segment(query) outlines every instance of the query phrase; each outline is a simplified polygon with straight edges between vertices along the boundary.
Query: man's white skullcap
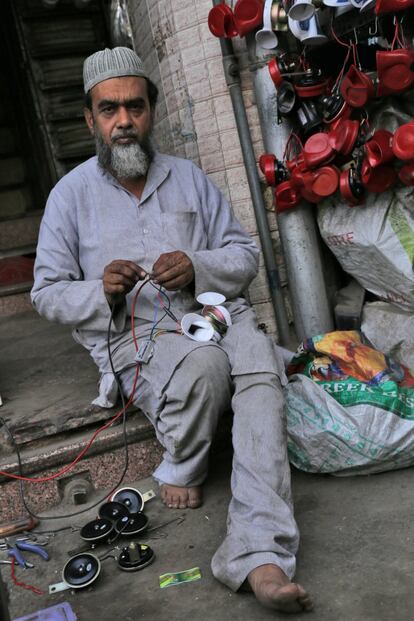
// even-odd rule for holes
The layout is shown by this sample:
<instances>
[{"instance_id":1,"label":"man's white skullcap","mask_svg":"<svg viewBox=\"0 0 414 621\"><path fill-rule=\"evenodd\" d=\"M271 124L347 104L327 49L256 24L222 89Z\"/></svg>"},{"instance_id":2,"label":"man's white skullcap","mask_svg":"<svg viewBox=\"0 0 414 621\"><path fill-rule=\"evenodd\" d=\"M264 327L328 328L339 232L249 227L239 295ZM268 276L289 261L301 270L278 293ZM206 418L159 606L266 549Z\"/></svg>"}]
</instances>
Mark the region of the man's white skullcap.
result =
<instances>
[{"instance_id":1,"label":"man's white skullcap","mask_svg":"<svg viewBox=\"0 0 414 621\"><path fill-rule=\"evenodd\" d=\"M95 53L88 57L84 62L83 70L84 90L86 93L97 84L105 80L116 77L133 76L148 78L141 59L137 55L134 51L126 47L116 47L112 49L106 48Z\"/></svg>"}]
</instances>

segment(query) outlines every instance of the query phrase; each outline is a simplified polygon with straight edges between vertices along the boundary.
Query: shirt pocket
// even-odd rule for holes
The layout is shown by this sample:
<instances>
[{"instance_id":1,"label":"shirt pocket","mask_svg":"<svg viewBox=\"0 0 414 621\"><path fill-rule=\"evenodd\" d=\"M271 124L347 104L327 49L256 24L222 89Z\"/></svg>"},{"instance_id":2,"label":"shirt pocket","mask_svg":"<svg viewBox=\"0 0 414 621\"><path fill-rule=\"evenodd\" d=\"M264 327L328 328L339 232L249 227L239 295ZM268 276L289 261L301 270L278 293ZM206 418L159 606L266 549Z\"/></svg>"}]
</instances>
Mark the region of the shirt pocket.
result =
<instances>
[{"instance_id":1,"label":"shirt pocket","mask_svg":"<svg viewBox=\"0 0 414 621\"><path fill-rule=\"evenodd\" d=\"M161 214L161 220L165 247L166 251L173 251L178 250L185 251L193 250L191 251L201 250L206 248L206 236L198 215L196 211L178 211Z\"/></svg>"}]
</instances>

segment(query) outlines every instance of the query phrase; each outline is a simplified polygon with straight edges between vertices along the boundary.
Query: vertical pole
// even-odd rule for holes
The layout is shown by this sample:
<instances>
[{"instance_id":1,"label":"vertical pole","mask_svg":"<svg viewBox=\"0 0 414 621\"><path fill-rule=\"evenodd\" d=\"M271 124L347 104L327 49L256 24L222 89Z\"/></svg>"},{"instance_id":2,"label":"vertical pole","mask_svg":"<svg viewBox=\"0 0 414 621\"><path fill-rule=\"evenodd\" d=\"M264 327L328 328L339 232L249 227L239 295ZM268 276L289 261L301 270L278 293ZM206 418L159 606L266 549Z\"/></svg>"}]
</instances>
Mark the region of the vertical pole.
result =
<instances>
[{"instance_id":1,"label":"vertical pole","mask_svg":"<svg viewBox=\"0 0 414 621\"><path fill-rule=\"evenodd\" d=\"M265 263L269 287L277 325L279 341L282 345L292 346L292 340L277 266L264 203L246 112L242 96L238 62L234 54L231 41L221 37L220 41L223 58L224 71L231 98L248 181L253 203L256 221ZM218 4L221 0L213 0L214 5Z\"/></svg>"},{"instance_id":2,"label":"vertical pole","mask_svg":"<svg viewBox=\"0 0 414 621\"><path fill-rule=\"evenodd\" d=\"M278 227L287 269L289 290L292 298L292 308L297 335L301 340L334 329L332 313L329 302L324 278L320 248L320 240L312 207L302 201L297 207L278 215ZM253 36L248 38L248 49L253 71L257 105L260 119L264 144L266 152L275 154L278 159L282 159L286 143L290 130L286 121L278 125L277 93L267 68L268 52L258 50Z\"/></svg>"}]
</instances>

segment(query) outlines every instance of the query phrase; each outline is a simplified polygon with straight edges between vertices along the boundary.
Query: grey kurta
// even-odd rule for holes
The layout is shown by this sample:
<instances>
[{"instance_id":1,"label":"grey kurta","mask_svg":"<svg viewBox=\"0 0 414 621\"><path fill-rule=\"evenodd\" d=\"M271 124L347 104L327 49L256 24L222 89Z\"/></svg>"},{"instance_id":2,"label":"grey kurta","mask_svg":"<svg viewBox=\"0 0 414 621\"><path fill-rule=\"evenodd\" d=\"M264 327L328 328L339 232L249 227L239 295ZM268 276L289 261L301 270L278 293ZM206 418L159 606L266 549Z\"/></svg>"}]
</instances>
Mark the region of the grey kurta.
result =
<instances>
[{"instance_id":1,"label":"grey kurta","mask_svg":"<svg viewBox=\"0 0 414 621\"><path fill-rule=\"evenodd\" d=\"M145 187L140 200L124 188L110 175L101 169L95 156L80 165L59 181L50 195L40 229L32 300L39 313L46 318L73 326L73 337L89 350L101 373L108 373L109 367L106 345L106 332L110 316L110 309L104 294L102 279L105 266L115 259L131 259L149 272L162 252L182 250L192 259L195 275L195 293L188 290L169 292L171 307L179 319L187 312L201 310L194 297L205 291L216 291L226 295L226 304L233 318L248 310L245 301L241 296L257 272L258 250L253 240L247 235L234 217L228 204L214 184L190 161L157 153L150 167ZM142 375L151 382L155 394L159 395L176 367L191 350L202 345L182 336L166 335L161 339L169 341L168 356L157 356L157 341L152 364L143 366ZM115 367L119 370L134 364L135 351L130 330L130 309L135 290L127 296L127 305L117 315L111 344ZM135 313L138 338L149 334L152 327L157 290L146 284L138 298ZM259 356L244 357L248 366L245 372L277 371L271 343ZM177 326L167 316L160 326L170 330ZM244 341L246 351L255 346Z\"/></svg>"}]
</instances>

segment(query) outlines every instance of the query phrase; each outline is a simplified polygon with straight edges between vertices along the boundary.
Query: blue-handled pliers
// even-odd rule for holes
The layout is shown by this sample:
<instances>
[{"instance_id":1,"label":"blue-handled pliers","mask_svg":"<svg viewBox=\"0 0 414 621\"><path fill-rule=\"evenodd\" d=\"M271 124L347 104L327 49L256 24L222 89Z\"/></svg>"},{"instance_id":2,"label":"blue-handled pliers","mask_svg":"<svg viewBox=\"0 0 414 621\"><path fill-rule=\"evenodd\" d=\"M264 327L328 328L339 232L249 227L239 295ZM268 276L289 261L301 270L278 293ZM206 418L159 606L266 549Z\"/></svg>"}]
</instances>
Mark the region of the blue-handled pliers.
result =
<instances>
[{"instance_id":1,"label":"blue-handled pliers","mask_svg":"<svg viewBox=\"0 0 414 621\"><path fill-rule=\"evenodd\" d=\"M24 568L32 568L35 566L33 564L26 561L23 556L22 551L26 551L34 553L42 557L45 561L49 561L49 556L46 550L42 546L27 542L23 541L15 541L14 545L9 547L11 548L8 551L8 557L14 557L17 563Z\"/></svg>"}]
</instances>

